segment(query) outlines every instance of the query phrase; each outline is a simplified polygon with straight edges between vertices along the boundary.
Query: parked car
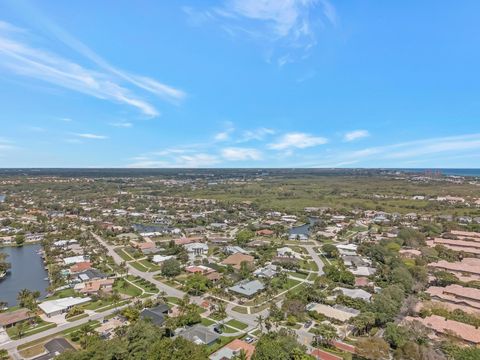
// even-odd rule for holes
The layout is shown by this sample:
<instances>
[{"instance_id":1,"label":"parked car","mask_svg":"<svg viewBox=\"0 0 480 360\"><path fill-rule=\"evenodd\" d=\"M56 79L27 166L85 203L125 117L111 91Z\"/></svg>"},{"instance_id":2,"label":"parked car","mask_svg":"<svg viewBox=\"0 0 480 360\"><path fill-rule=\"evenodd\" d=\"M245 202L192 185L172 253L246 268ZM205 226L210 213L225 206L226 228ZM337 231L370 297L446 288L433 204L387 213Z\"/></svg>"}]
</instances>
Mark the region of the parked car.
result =
<instances>
[{"instance_id":1,"label":"parked car","mask_svg":"<svg viewBox=\"0 0 480 360\"><path fill-rule=\"evenodd\" d=\"M305 328L307 328L311 326L312 325L312 321L310 320L308 320L304 325Z\"/></svg>"},{"instance_id":2,"label":"parked car","mask_svg":"<svg viewBox=\"0 0 480 360\"><path fill-rule=\"evenodd\" d=\"M222 334L223 332L223 330L221 326L218 325L214 327L214 331L219 334Z\"/></svg>"},{"instance_id":3,"label":"parked car","mask_svg":"<svg viewBox=\"0 0 480 360\"><path fill-rule=\"evenodd\" d=\"M248 336L244 339L245 341L245 342L249 343L249 344L253 342L254 340L255 339L249 336Z\"/></svg>"}]
</instances>

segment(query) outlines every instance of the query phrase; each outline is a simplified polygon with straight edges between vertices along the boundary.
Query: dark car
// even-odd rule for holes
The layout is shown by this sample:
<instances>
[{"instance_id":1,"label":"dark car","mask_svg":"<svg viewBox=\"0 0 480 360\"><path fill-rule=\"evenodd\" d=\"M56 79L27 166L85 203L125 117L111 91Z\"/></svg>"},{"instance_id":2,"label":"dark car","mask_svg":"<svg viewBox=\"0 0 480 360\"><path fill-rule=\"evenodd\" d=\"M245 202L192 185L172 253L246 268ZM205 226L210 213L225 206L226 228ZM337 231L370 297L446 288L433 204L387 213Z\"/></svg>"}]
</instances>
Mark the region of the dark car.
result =
<instances>
[{"instance_id":1,"label":"dark car","mask_svg":"<svg viewBox=\"0 0 480 360\"><path fill-rule=\"evenodd\" d=\"M223 330L221 326L218 325L214 327L214 331L219 334L222 334L223 332Z\"/></svg>"},{"instance_id":2,"label":"dark car","mask_svg":"<svg viewBox=\"0 0 480 360\"><path fill-rule=\"evenodd\" d=\"M312 325L312 321L310 320L308 321L304 324L305 329L306 328L307 328L311 326Z\"/></svg>"}]
</instances>

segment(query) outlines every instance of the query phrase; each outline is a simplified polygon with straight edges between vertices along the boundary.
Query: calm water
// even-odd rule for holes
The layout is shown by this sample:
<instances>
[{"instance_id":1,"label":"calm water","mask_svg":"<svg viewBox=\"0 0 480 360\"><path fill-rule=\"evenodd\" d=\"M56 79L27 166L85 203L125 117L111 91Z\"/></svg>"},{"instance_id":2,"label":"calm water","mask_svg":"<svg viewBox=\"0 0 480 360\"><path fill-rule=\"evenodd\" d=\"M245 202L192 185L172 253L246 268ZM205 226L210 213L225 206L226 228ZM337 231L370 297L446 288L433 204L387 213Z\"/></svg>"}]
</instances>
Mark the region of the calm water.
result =
<instances>
[{"instance_id":1,"label":"calm water","mask_svg":"<svg viewBox=\"0 0 480 360\"><path fill-rule=\"evenodd\" d=\"M42 248L38 243L21 247L6 247L0 248L0 252L8 253L7 261L12 265L9 273L4 279L0 280L0 301L6 301L10 307L17 304L16 298L18 293L21 289L26 288L33 291L36 290L40 291L43 298L46 294L46 289L49 285L48 281L44 280L48 275L44 267L42 259L36 252Z\"/></svg>"},{"instance_id":2,"label":"calm water","mask_svg":"<svg viewBox=\"0 0 480 360\"><path fill-rule=\"evenodd\" d=\"M290 235L300 235L302 234L308 236L310 235L310 227L314 225L318 220L318 218L310 217L309 218L309 223L307 223L303 225L295 227L292 227L289 231Z\"/></svg>"}]
</instances>

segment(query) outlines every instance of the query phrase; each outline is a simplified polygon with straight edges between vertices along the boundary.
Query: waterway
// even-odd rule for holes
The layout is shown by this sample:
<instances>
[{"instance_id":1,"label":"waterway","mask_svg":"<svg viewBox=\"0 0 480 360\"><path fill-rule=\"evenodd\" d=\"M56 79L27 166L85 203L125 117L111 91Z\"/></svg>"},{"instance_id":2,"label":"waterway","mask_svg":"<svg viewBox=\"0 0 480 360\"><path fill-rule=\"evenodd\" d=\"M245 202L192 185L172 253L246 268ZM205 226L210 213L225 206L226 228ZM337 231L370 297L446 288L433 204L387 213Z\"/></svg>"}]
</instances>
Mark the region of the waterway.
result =
<instances>
[{"instance_id":1,"label":"waterway","mask_svg":"<svg viewBox=\"0 0 480 360\"><path fill-rule=\"evenodd\" d=\"M310 236L311 230L310 228L317 222L318 222L318 218L313 217L309 217L309 223L304 224L304 225L293 227L289 230L289 234L292 235L301 235Z\"/></svg>"},{"instance_id":2,"label":"waterway","mask_svg":"<svg viewBox=\"0 0 480 360\"><path fill-rule=\"evenodd\" d=\"M48 280L44 280L49 276L44 268L43 260L37 252L42 249L40 244L32 244L21 247L1 247L0 251L8 254L7 260L11 265L10 271L5 278L0 280L0 301L8 302L8 306L13 306L17 304L16 298L19 291L26 288L32 291L40 291L42 299L46 295L49 284Z\"/></svg>"}]
</instances>

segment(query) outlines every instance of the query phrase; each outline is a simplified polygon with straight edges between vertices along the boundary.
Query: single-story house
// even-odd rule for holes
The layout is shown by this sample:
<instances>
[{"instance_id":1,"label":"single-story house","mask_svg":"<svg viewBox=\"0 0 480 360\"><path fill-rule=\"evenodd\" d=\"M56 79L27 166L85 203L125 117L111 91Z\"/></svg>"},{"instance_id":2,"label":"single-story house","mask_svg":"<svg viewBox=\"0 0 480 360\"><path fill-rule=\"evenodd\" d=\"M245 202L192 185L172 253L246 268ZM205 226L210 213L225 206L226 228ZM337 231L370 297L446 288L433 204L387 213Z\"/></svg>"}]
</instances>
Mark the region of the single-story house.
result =
<instances>
[{"instance_id":1,"label":"single-story house","mask_svg":"<svg viewBox=\"0 0 480 360\"><path fill-rule=\"evenodd\" d=\"M214 343L220 336L220 335L212 331L208 328L202 325L198 324L188 328L180 333L178 335L198 345L209 345Z\"/></svg>"},{"instance_id":2,"label":"single-story house","mask_svg":"<svg viewBox=\"0 0 480 360\"><path fill-rule=\"evenodd\" d=\"M65 298L57 299L53 300L45 301L39 304L38 307L44 312L47 317L63 314L69 310L74 306L83 304L92 301L90 297L81 298L79 297L69 297Z\"/></svg>"},{"instance_id":3,"label":"single-story house","mask_svg":"<svg viewBox=\"0 0 480 360\"><path fill-rule=\"evenodd\" d=\"M366 291L362 289L351 289L340 287L336 287L333 291L334 294L342 294L351 298L365 300L363 301L369 302L371 298L372 295Z\"/></svg>"},{"instance_id":4,"label":"single-story house","mask_svg":"<svg viewBox=\"0 0 480 360\"><path fill-rule=\"evenodd\" d=\"M248 360L251 358L255 350L255 346L244 341L239 339L235 339L214 353L208 358L211 360L230 360L234 358L239 355L242 350L244 351L247 359Z\"/></svg>"},{"instance_id":5,"label":"single-story house","mask_svg":"<svg viewBox=\"0 0 480 360\"><path fill-rule=\"evenodd\" d=\"M223 266L224 265L230 265L234 267L235 269L239 270L241 267L241 263L246 262L248 266L252 267L254 262L254 258L253 256L240 253L236 253L229 256L222 261Z\"/></svg>"},{"instance_id":6,"label":"single-story house","mask_svg":"<svg viewBox=\"0 0 480 360\"><path fill-rule=\"evenodd\" d=\"M154 255L152 259L152 263L153 262L157 264L163 263L164 261L175 258L174 256L170 255L165 256L161 255Z\"/></svg>"},{"instance_id":7,"label":"single-story house","mask_svg":"<svg viewBox=\"0 0 480 360\"><path fill-rule=\"evenodd\" d=\"M270 278L274 277L278 272L277 266L272 264L270 264L256 270L252 273L257 277Z\"/></svg>"},{"instance_id":8,"label":"single-story house","mask_svg":"<svg viewBox=\"0 0 480 360\"><path fill-rule=\"evenodd\" d=\"M4 327L5 328L13 326L24 321L26 321L35 318L35 314L30 311L29 309L22 308L14 311L0 313L0 327Z\"/></svg>"},{"instance_id":9,"label":"single-story house","mask_svg":"<svg viewBox=\"0 0 480 360\"><path fill-rule=\"evenodd\" d=\"M246 297L251 297L258 293L264 289L264 287L263 283L258 280L254 280L252 281L243 281L233 286L228 288L229 291L239 294Z\"/></svg>"},{"instance_id":10,"label":"single-story house","mask_svg":"<svg viewBox=\"0 0 480 360\"><path fill-rule=\"evenodd\" d=\"M64 338L56 338L49 341L43 345L47 352L47 353L38 357L34 358L34 360L49 360L53 359L57 356L67 351L75 351L75 348Z\"/></svg>"},{"instance_id":11,"label":"single-story house","mask_svg":"<svg viewBox=\"0 0 480 360\"><path fill-rule=\"evenodd\" d=\"M326 316L328 318L334 319L342 322L346 322L351 318L357 316L361 311L344 306L338 305L331 306L317 303L313 303L306 306L307 311L315 311Z\"/></svg>"},{"instance_id":12,"label":"single-story house","mask_svg":"<svg viewBox=\"0 0 480 360\"><path fill-rule=\"evenodd\" d=\"M148 319L154 324L160 326L164 323L165 319L165 316L168 314L169 310L169 306L166 304L161 304L157 306L149 309L143 309L140 314L140 318L144 319Z\"/></svg>"},{"instance_id":13,"label":"single-story house","mask_svg":"<svg viewBox=\"0 0 480 360\"><path fill-rule=\"evenodd\" d=\"M65 265L71 265L79 263L89 261L87 260L89 259L82 255L77 256L69 257L63 259Z\"/></svg>"}]
</instances>

